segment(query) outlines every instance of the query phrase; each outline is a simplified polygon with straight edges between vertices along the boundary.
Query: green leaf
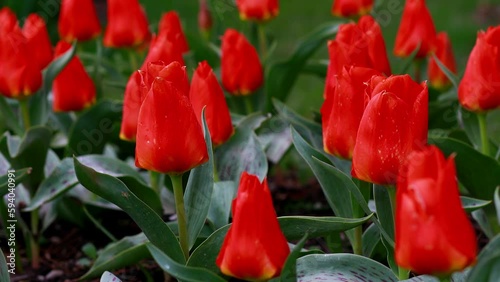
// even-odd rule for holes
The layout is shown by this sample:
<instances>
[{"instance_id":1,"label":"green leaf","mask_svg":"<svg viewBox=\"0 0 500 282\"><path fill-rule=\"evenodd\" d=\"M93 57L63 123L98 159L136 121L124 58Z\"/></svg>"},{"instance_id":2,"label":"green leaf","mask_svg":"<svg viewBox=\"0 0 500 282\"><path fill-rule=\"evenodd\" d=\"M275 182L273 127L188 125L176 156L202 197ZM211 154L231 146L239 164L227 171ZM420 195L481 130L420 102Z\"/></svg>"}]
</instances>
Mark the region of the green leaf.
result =
<instances>
[{"instance_id":1,"label":"green leaf","mask_svg":"<svg viewBox=\"0 0 500 282\"><path fill-rule=\"evenodd\" d=\"M268 99L275 98L281 101L285 101L306 62L320 47L324 46L327 40L331 38L337 33L340 23L336 22L332 23L328 23L319 27L307 36L298 46L291 57L286 61L271 65L268 72L266 74L266 91ZM270 100L268 100L268 111L271 106Z\"/></svg>"},{"instance_id":2,"label":"green leaf","mask_svg":"<svg viewBox=\"0 0 500 282\"><path fill-rule=\"evenodd\" d=\"M482 208L490 204L492 202L490 201L486 201L478 199L471 198L469 197L462 196L460 197L462 205L462 206L466 212L471 212Z\"/></svg>"},{"instance_id":3,"label":"green leaf","mask_svg":"<svg viewBox=\"0 0 500 282\"><path fill-rule=\"evenodd\" d=\"M409 68L413 65L417 54L419 49L420 49L420 42L419 44L412 52L408 57L404 59L404 62L400 65L402 65L401 70L398 72L393 73L395 74L404 74L408 73Z\"/></svg>"},{"instance_id":4,"label":"green leaf","mask_svg":"<svg viewBox=\"0 0 500 282\"><path fill-rule=\"evenodd\" d=\"M296 240L301 238L306 233L308 234L308 238L313 238L330 235L333 232L345 231L356 227L364 223L370 219L373 214L369 214L368 216L361 218L354 219L350 218L332 217L320 217L298 216L291 216L279 217L278 220L282 231L288 240Z\"/></svg>"},{"instance_id":5,"label":"green leaf","mask_svg":"<svg viewBox=\"0 0 500 282\"><path fill-rule=\"evenodd\" d=\"M481 147L481 140L479 127L477 115L474 113L466 110L459 106L458 111L458 118L471 143L473 144L476 149L476 150Z\"/></svg>"},{"instance_id":6,"label":"green leaf","mask_svg":"<svg viewBox=\"0 0 500 282\"><path fill-rule=\"evenodd\" d=\"M213 272L219 274L221 273L216 263L216 259L221 249L224 240L229 229L231 225L227 225L217 230L211 235L193 251L188 260L187 264L188 266L197 267L203 268Z\"/></svg>"},{"instance_id":7,"label":"green leaf","mask_svg":"<svg viewBox=\"0 0 500 282\"><path fill-rule=\"evenodd\" d=\"M129 266L137 263L143 259L151 257L146 246L147 238L143 232L137 235L125 237L118 241L108 245L101 251L99 253L98 257L92 266L79 280L88 280L97 277L106 270L114 270Z\"/></svg>"},{"instance_id":8,"label":"green leaf","mask_svg":"<svg viewBox=\"0 0 500 282\"><path fill-rule=\"evenodd\" d=\"M330 60L323 60L319 61L316 61L310 62L305 65L302 70L302 73L307 74L315 75L322 79L326 79L329 61Z\"/></svg>"},{"instance_id":9,"label":"green leaf","mask_svg":"<svg viewBox=\"0 0 500 282\"><path fill-rule=\"evenodd\" d=\"M185 205L187 216L187 223L189 248L192 248L206 220L208 214L214 188L214 182L213 175L214 171L213 164L213 153L210 133L205 118L205 109L202 110L202 124L204 131L207 152L209 156L209 160L204 164L193 169L190 173L184 196Z\"/></svg>"},{"instance_id":10,"label":"green leaf","mask_svg":"<svg viewBox=\"0 0 500 282\"><path fill-rule=\"evenodd\" d=\"M238 187L235 182L229 181L224 181L222 182L216 182L214 186L214 190L212 194L212 198L208 214L208 218L217 230L218 229L228 224L231 211L231 205L234 198Z\"/></svg>"},{"instance_id":11,"label":"green leaf","mask_svg":"<svg viewBox=\"0 0 500 282\"><path fill-rule=\"evenodd\" d=\"M12 137L7 132L0 141L0 151L11 165L13 169L20 169L30 167L32 168L31 173L25 182L30 187L37 187L44 177L44 167L49 147L52 134L48 128L42 127L31 127L26 133L22 140L16 137Z\"/></svg>"},{"instance_id":12,"label":"green leaf","mask_svg":"<svg viewBox=\"0 0 500 282\"><path fill-rule=\"evenodd\" d=\"M16 135L20 136L23 134L23 130L20 125L18 121L20 120L12 117L16 117L16 116L9 105L6 99L6 98L1 95L0 96L0 116L2 116L4 121L5 121L6 126L13 131Z\"/></svg>"},{"instance_id":13,"label":"green leaf","mask_svg":"<svg viewBox=\"0 0 500 282\"><path fill-rule=\"evenodd\" d=\"M6 259L5 260L6 256L2 253L4 252L0 250L0 280L3 281L10 281L10 276L8 270Z\"/></svg>"},{"instance_id":14,"label":"green leaf","mask_svg":"<svg viewBox=\"0 0 500 282\"><path fill-rule=\"evenodd\" d=\"M121 118L122 112L122 103L103 100L85 112L81 114L70 130L68 145L66 149L66 156L76 155L101 154L106 143L113 138L117 138L120 125L118 122Z\"/></svg>"},{"instance_id":15,"label":"green leaf","mask_svg":"<svg viewBox=\"0 0 500 282\"><path fill-rule=\"evenodd\" d=\"M437 146L448 156L454 153L456 154L455 159L458 179L467 189L470 193L472 197L484 200L492 200L495 188L500 184L500 164L495 160L478 152L468 145L457 140L449 138L431 137L428 142Z\"/></svg>"},{"instance_id":16,"label":"green leaf","mask_svg":"<svg viewBox=\"0 0 500 282\"><path fill-rule=\"evenodd\" d=\"M412 279L402 280L405 282L440 282L440 279L436 277L428 275L422 275L411 278ZM467 278L470 272L470 268L466 268L464 271L458 272L453 273L451 278L453 282L463 282L467 281Z\"/></svg>"},{"instance_id":17,"label":"green leaf","mask_svg":"<svg viewBox=\"0 0 500 282\"><path fill-rule=\"evenodd\" d=\"M274 116L266 121L259 129L258 133L258 137L261 143L265 149L267 157L272 163L277 164L285 154L291 146L292 142L290 134L289 124L282 119L282 118L278 116Z\"/></svg>"},{"instance_id":18,"label":"green leaf","mask_svg":"<svg viewBox=\"0 0 500 282\"><path fill-rule=\"evenodd\" d=\"M329 254L325 255L310 255L297 259L297 280L303 282L323 280L332 281L368 281L381 282L398 281L397 277L393 274L391 270L385 266L373 260L361 256L350 254Z\"/></svg>"},{"instance_id":19,"label":"green leaf","mask_svg":"<svg viewBox=\"0 0 500 282\"><path fill-rule=\"evenodd\" d=\"M385 187L378 185L374 185L373 192L375 204L376 206L377 216L383 228L390 238L394 240L394 217L393 210L388 189L396 189L392 187Z\"/></svg>"},{"instance_id":20,"label":"green leaf","mask_svg":"<svg viewBox=\"0 0 500 282\"><path fill-rule=\"evenodd\" d=\"M17 183L21 183L22 181L28 177L31 172L31 168L23 168L25 169L20 169L15 171L14 182L17 186ZM8 193L9 192L8 188L9 180L12 177L9 177L8 173L5 175L0 177L0 197L2 197Z\"/></svg>"},{"instance_id":21,"label":"green leaf","mask_svg":"<svg viewBox=\"0 0 500 282\"><path fill-rule=\"evenodd\" d=\"M477 264L472 269L469 275L467 280L468 282L485 281L492 281L490 282L498 281L498 277L500 277L500 235L498 235L489 242L483 249L478 257Z\"/></svg>"},{"instance_id":22,"label":"green leaf","mask_svg":"<svg viewBox=\"0 0 500 282\"><path fill-rule=\"evenodd\" d=\"M381 242L380 236L380 232L375 224L371 224L365 231L362 236L362 240L363 244L362 248L362 252L365 257L372 257L377 247Z\"/></svg>"},{"instance_id":23,"label":"green leaf","mask_svg":"<svg viewBox=\"0 0 500 282\"><path fill-rule=\"evenodd\" d=\"M202 268L186 266L179 263L173 260L163 252L155 246L151 244L147 244L147 247L155 260L158 264L163 270L176 278L181 281L192 282L210 281L211 282L224 282L227 281L220 277L216 274L206 269Z\"/></svg>"},{"instance_id":24,"label":"green leaf","mask_svg":"<svg viewBox=\"0 0 500 282\"><path fill-rule=\"evenodd\" d=\"M432 54L432 56L434 60L440 69L452 83L455 89L458 89L459 78L440 61L438 57L434 54Z\"/></svg>"},{"instance_id":25,"label":"green leaf","mask_svg":"<svg viewBox=\"0 0 500 282\"><path fill-rule=\"evenodd\" d=\"M73 160L70 157L62 160L49 176L41 183L29 206L24 209L26 211L31 211L39 207L44 204L53 200L66 192L77 184L78 180L75 173ZM119 160L98 155L87 155L77 158L81 163L94 169L99 172L111 175L117 177L127 176L135 178L139 182L145 185L144 181L138 172L125 163Z\"/></svg>"},{"instance_id":26,"label":"green leaf","mask_svg":"<svg viewBox=\"0 0 500 282\"><path fill-rule=\"evenodd\" d=\"M495 206L497 213L497 218L500 226L500 186L495 190L494 199Z\"/></svg>"},{"instance_id":27,"label":"green leaf","mask_svg":"<svg viewBox=\"0 0 500 282\"><path fill-rule=\"evenodd\" d=\"M108 271L105 271L102 275L100 279L100 282L122 282L122 280L121 280L112 273Z\"/></svg>"},{"instance_id":28,"label":"green leaf","mask_svg":"<svg viewBox=\"0 0 500 282\"><path fill-rule=\"evenodd\" d=\"M303 248L308 237L308 234L306 233L293 249L292 251L289 255L283 267L280 277L280 282L293 282L297 281L296 264L297 259L301 256L302 248Z\"/></svg>"},{"instance_id":29,"label":"green leaf","mask_svg":"<svg viewBox=\"0 0 500 282\"><path fill-rule=\"evenodd\" d=\"M238 182L243 171L256 175L262 180L267 175L268 169L268 164L266 155L262 146L253 130L257 126L263 121L260 115L251 115L242 120L236 129L236 132L229 141L217 148L215 155L215 163L221 180L228 180Z\"/></svg>"},{"instance_id":30,"label":"green leaf","mask_svg":"<svg viewBox=\"0 0 500 282\"><path fill-rule=\"evenodd\" d=\"M174 260L180 263L185 263L183 254L178 241L172 231L154 211L129 190L125 184L118 179L109 175L99 173L92 169L81 164L78 159L74 158L75 171L78 179L82 185L90 191L115 204L123 210L135 221L151 242L157 246Z\"/></svg>"}]
</instances>

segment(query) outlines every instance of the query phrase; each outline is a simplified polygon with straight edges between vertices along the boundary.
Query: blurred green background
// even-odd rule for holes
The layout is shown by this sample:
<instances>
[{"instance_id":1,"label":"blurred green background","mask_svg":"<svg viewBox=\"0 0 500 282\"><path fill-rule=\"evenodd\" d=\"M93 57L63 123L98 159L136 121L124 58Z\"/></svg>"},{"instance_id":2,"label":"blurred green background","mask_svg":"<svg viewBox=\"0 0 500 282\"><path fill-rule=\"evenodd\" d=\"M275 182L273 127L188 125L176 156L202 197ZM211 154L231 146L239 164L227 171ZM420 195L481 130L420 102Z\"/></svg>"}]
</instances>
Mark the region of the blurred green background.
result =
<instances>
[{"instance_id":1,"label":"blurred green background","mask_svg":"<svg viewBox=\"0 0 500 282\"><path fill-rule=\"evenodd\" d=\"M447 31L453 43L454 51L457 59L460 73L462 73L470 51L474 45L477 31L500 23L500 0L485 0L481 1L459 0L443 0L439 1L426 1L434 20L437 31ZM333 18L330 12L333 0L314 0L310 2L301 0L281 0L280 5L280 15L265 26L269 36L273 39L276 46L270 58L271 63L285 60L292 54L300 39L304 37L316 27L324 23L345 20ZM155 30L162 13L170 8L178 11L184 24L185 31L190 39L200 40L197 22L198 0L141 0L147 11L152 29ZM397 72L403 67L403 60L393 57L392 50L396 34L404 4L404 0L376 0L376 6L372 14L378 19L381 24L391 62L393 72ZM300 76L299 80L289 97L288 104L300 113L307 116L311 116L312 111L317 111L322 103L323 78L313 75L304 74ZM232 27L249 33L249 23L239 21L238 13L233 0L207 0L212 13L214 24L212 39L213 43L220 45L218 39L226 27ZM1 6L8 5L13 8L21 19L31 12L37 12L43 14L49 21L49 29L54 42L57 41L57 25L58 10L61 0L0 0ZM102 20L106 19L106 0L94 0ZM319 50L313 59L320 60L328 58L326 46Z\"/></svg>"}]
</instances>

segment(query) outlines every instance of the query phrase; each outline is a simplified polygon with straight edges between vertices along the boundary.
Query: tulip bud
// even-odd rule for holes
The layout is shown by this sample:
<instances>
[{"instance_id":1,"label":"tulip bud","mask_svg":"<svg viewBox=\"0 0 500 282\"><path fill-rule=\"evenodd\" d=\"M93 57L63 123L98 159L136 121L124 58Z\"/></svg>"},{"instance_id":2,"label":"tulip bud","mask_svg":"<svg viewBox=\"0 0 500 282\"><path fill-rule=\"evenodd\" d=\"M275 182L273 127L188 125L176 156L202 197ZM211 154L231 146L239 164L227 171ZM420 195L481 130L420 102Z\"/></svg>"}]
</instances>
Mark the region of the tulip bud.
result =
<instances>
[{"instance_id":1,"label":"tulip bud","mask_svg":"<svg viewBox=\"0 0 500 282\"><path fill-rule=\"evenodd\" d=\"M434 54L440 61L444 66L448 68L451 72L456 73L457 71L455 59L453 53L452 46L447 34L444 32L440 32L437 36L434 43ZM436 62L432 56L431 56L429 60L428 67L428 76L432 87L443 90L451 86L451 82L446 75L441 69Z\"/></svg>"},{"instance_id":2,"label":"tulip bud","mask_svg":"<svg viewBox=\"0 0 500 282\"><path fill-rule=\"evenodd\" d=\"M233 213L233 221L225 238L220 252L215 262L224 274L238 278L253 281L266 281L279 275L290 252L286 239L281 230L279 225L266 179L261 184L257 176L243 172L240 180L237 197L233 201L232 209Z\"/></svg>"},{"instance_id":3,"label":"tulip bud","mask_svg":"<svg viewBox=\"0 0 500 282\"><path fill-rule=\"evenodd\" d=\"M182 28L179 16L175 11L171 11L164 14L161 19L159 25L159 36L166 36L170 34L172 37L172 43L178 47L182 53L189 51L188 43L184 34Z\"/></svg>"},{"instance_id":4,"label":"tulip bud","mask_svg":"<svg viewBox=\"0 0 500 282\"><path fill-rule=\"evenodd\" d=\"M75 55L54 80L52 89L54 98L53 103L53 110L56 112L79 111L84 109L95 103L96 97L96 90L93 82L89 75L86 72L84 67L79 58ZM71 45L65 41L60 41L57 45L55 51L55 57L57 58L62 55L71 48Z\"/></svg>"},{"instance_id":5,"label":"tulip bud","mask_svg":"<svg viewBox=\"0 0 500 282\"><path fill-rule=\"evenodd\" d=\"M213 24L212 17L207 5L206 0L200 0L200 5L198 15L198 25L201 31L205 33L209 32L212 27Z\"/></svg>"},{"instance_id":6,"label":"tulip bud","mask_svg":"<svg viewBox=\"0 0 500 282\"><path fill-rule=\"evenodd\" d=\"M367 42L368 48L368 52L371 64L371 68L375 69L387 75L391 75L391 70L385 43L380 26L375 20L372 16L367 15L360 18L358 25L364 34Z\"/></svg>"},{"instance_id":7,"label":"tulip bud","mask_svg":"<svg viewBox=\"0 0 500 282\"><path fill-rule=\"evenodd\" d=\"M136 137L137 129L137 123L140 107L148 92L148 88L145 82L145 75L143 71L139 70L132 74L126 86L123 105L123 109L121 126L120 133L120 139L128 141L135 141Z\"/></svg>"},{"instance_id":8,"label":"tulip bud","mask_svg":"<svg viewBox=\"0 0 500 282\"><path fill-rule=\"evenodd\" d=\"M182 52L179 45L175 44L173 37L173 34L163 34L153 37L151 42L149 51L145 59L143 65L139 68L145 72L149 63L161 61L167 64L175 61L179 62L184 66L184 62Z\"/></svg>"},{"instance_id":9,"label":"tulip bud","mask_svg":"<svg viewBox=\"0 0 500 282\"><path fill-rule=\"evenodd\" d=\"M222 90L212 69L205 60L198 65L198 67L195 72L191 83L190 100L196 115L201 124L201 118L202 109L206 106L205 113L206 122L208 126L214 146L220 145L229 139L233 132L233 127L231 121L230 113Z\"/></svg>"},{"instance_id":10,"label":"tulip bud","mask_svg":"<svg viewBox=\"0 0 500 282\"><path fill-rule=\"evenodd\" d=\"M404 9L401 21L396 38L394 53L396 56L405 57L410 56L415 49L419 48L415 58L425 58L432 50L433 44L436 37L436 30L430 13L426 5L425 0L406 0Z\"/></svg>"},{"instance_id":11,"label":"tulip bud","mask_svg":"<svg viewBox=\"0 0 500 282\"><path fill-rule=\"evenodd\" d=\"M141 45L150 40L151 36L148 25L148 21L144 10L138 0L108 0L108 24L105 31L104 42L104 46L117 48L124 47L136 47Z\"/></svg>"},{"instance_id":12,"label":"tulip bud","mask_svg":"<svg viewBox=\"0 0 500 282\"><path fill-rule=\"evenodd\" d=\"M469 57L464 75L458 89L458 96L460 104L469 111L482 112L494 109L500 107L500 26L488 28L486 32L482 31L478 33L476 43Z\"/></svg>"},{"instance_id":13,"label":"tulip bud","mask_svg":"<svg viewBox=\"0 0 500 282\"><path fill-rule=\"evenodd\" d=\"M2 8L0 11L0 60L1 64L0 73L0 93L6 97L20 99L33 95L42 85L41 62L37 52L33 52L34 46L27 40L19 26L16 15L8 8Z\"/></svg>"},{"instance_id":14,"label":"tulip bud","mask_svg":"<svg viewBox=\"0 0 500 282\"><path fill-rule=\"evenodd\" d=\"M379 71L371 69L351 66L350 68L345 67L334 83L335 87L331 91L332 95L328 95L321 109L322 119L324 150L328 153L346 159L351 159L355 144L359 125L369 96L366 91L369 82L373 76L383 76Z\"/></svg>"},{"instance_id":15,"label":"tulip bud","mask_svg":"<svg viewBox=\"0 0 500 282\"><path fill-rule=\"evenodd\" d=\"M410 154L406 163L401 170L397 185L395 224L395 257L398 264L402 267L420 274L449 275L453 272L462 270L473 263L476 258L477 248L474 230L461 204L456 177L455 165L453 156L446 160L442 152L436 146L430 146L421 151L416 151Z\"/></svg>"},{"instance_id":16,"label":"tulip bud","mask_svg":"<svg viewBox=\"0 0 500 282\"><path fill-rule=\"evenodd\" d=\"M33 54L35 58L35 62L37 62L40 69L44 69L53 59L53 53L49 35L44 21L41 17L36 14L30 14L26 20L23 27L23 34L26 38L30 46L34 47L30 50Z\"/></svg>"},{"instance_id":17,"label":"tulip bud","mask_svg":"<svg viewBox=\"0 0 500 282\"><path fill-rule=\"evenodd\" d=\"M61 4L58 25L59 34L62 39L68 42L71 42L75 40L82 41L90 40L98 36L101 31L101 26L92 0L63 0Z\"/></svg>"},{"instance_id":18,"label":"tulip bud","mask_svg":"<svg viewBox=\"0 0 500 282\"><path fill-rule=\"evenodd\" d=\"M351 17L362 16L370 13L372 9L374 0L334 0L332 8L332 14L339 17Z\"/></svg>"},{"instance_id":19,"label":"tulip bud","mask_svg":"<svg viewBox=\"0 0 500 282\"><path fill-rule=\"evenodd\" d=\"M279 14L279 0L235 0L242 20L249 20L261 22L267 21L272 19Z\"/></svg>"},{"instance_id":20,"label":"tulip bud","mask_svg":"<svg viewBox=\"0 0 500 282\"><path fill-rule=\"evenodd\" d=\"M394 184L400 168L410 152L423 146L427 143L428 115L428 90L426 84L419 85L407 75L390 76L375 86L360 122L353 154L352 175L357 178L369 182L380 184Z\"/></svg>"},{"instance_id":21,"label":"tulip bud","mask_svg":"<svg viewBox=\"0 0 500 282\"><path fill-rule=\"evenodd\" d=\"M180 174L207 161L208 155L202 129L197 119L187 94L180 91L185 91L181 84L177 83L178 78L175 70L179 64L175 62L163 69L155 78L148 93L141 106L139 113L137 124L136 151L136 166L142 168L163 173Z\"/></svg>"},{"instance_id":22,"label":"tulip bud","mask_svg":"<svg viewBox=\"0 0 500 282\"><path fill-rule=\"evenodd\" d=\"M263 71L257 51L247 40L244 36L233 29L227 29L222 39L222 79L223 85L227 91L236 96L244 95L248 95L257 90L263 84Z\"/></svg>"}]
</instances>

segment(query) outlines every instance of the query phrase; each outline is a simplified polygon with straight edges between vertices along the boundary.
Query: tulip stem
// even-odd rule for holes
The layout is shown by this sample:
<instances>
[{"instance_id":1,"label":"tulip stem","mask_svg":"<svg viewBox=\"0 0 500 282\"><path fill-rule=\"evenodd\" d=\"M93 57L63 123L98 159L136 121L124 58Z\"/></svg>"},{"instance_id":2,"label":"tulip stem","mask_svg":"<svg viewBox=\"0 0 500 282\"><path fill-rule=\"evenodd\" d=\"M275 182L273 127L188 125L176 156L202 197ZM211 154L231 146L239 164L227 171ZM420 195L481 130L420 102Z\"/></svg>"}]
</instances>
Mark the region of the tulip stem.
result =
<instances>
[{"instance_id":1,"label":"tulip stem","mask_svg":"<svg viewBox=\"0 0 500 282\"><path fill-rule=\"evenodd\" d=\"M34 269L38 269L40 265L39 253L38 234L38 228L39 214L38 209L36 209L31 212L31 233L30 240L31 260L32 268Z\"/></svg>"},{"instance_id":2,"label":"tulip stem","mask_svg":"<svg viewBox=\"0 0 500 282\"><path fill-rule=\"evenodd\" d=\"M477 115L479 124L481 143L481 150L483 154L489 156L490 152L489 143L487 132L486 119L486 113L478 113Z\"/></svg>"},{"instance_id":3,"label":"tulip stem","mask_svg":"<svg viewBox=\"0 0 500 282\"><path fill-rule=\"evenodd\" d=\"M258 24L258 35L260 47L261 57L262 61L265 61L267 57L267 40L266 35L265 28L264 24Z\"/></svg>"},{"instance_id":4,"label":"tulip stem","mask_svg":"<svg viewBox=\"0 0 500 282\"><path fill-rule=\"evenodd\" d=\"M29 108L28 99L22 99L20 100L19 101L19 105L21 112L22 117L24 126L27 131L30 127L31 126Z\"/></svg>"},{"instance_id":5,"label":"tulip stem","mask_svg":"<svg viewBox=\"0 0 500 282\"><path fill-rule=\"evenodd\" d=\"M251 95L246 95L244 96L243 96L245 107L247 114L250 114L254 112L253 108L252 97Z\"/></svg>"},{"instance_id":6,"label":"tulip stem","mask_svg":"<svg viewBox=\"0 0 500 282\"><path fill-rule=\"evenodd\" d=\"M414 79L417 83L421 83L421 75L422 71L423 61L422 59L416 59L414 62L414 71L415 71L414 75Z\"/></svg>"},{"instance_id":7,"label":"tulip stem","mask_svg":"<svg viewBox=\"0 0 500 282\"><path fill-rule=\"evenodd\" d=\"M189 255L188 237L187 228L186 215L184 206L183 191L182 178L182 174L178 175L170 175L172 182L174 193L175 203L177 216L179 235L179 239L182 251L186 259L188 259Z\"/></svg>"},{"instance_id":8,"label":"tulip stem","mask_svg":"<svg viewBox=\"0 0 500 282\"><path fill-rule=\"evenodd\" d=\"M151 188L153 189L158 196L160 196L161 191L161 187L159 179L160 179L159 176L160 176L158 172L153 171L149 171L150 181Z\"/></svg>"}]
</instances>

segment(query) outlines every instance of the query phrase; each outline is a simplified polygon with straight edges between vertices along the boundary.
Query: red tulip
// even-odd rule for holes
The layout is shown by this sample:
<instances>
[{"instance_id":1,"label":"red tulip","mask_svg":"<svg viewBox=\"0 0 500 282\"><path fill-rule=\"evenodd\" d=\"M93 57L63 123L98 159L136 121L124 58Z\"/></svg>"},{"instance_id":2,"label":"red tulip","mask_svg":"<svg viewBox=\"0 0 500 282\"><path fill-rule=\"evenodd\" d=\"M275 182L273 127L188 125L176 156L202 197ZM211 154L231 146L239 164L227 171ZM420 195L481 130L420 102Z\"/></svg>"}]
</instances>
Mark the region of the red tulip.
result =
<instances>
[{"instance_id":1,"label":"red tulip","mask_svg":"<svg viewBox=\"0 0 500 282\"><path fill-rule=\"evenodd\" d=\"M407 75L399 75L390 77L376 85L371 95L372 97L365 110L360 122L353 154L352 175L357 178L366 181L381 184L394 184L400 168L410 152L423 146L427 143L428 115L428 90L426 84L419 85Z\"/></svg>"},{"instance_id":2,"label":"red tulip","mask_svg":"<svg viewBox=\"0 0 500 282\"><path fill-rule=\"evenodd\" d=\"M137 123L140 107L148 92L148 88L145 82L145 74L140 69L132 74L127 84L124 97L122 119L120 133L120 139L128 141L135 141L136 137L137 129Z\"/></svg>"},{"instance_id":3,"label":"red tulip","mask_svg":"<svg viewBox=\"0 0 500 282\"><path fill-rule=\"evenodd\" d=\"M62 0L61 4L58 24L58 28L60 36L63 40L70 42L75 41L73 40L84 41L91 40L99 35L101 31L101 26L92 0Z\"/></svg>"},{"instance_id":4,"label":"red tulip","mask_svg":"<svg viewBox=\"0 0 500 282\"><path fill-rule=\"evenodd\" d=\"M243 20L248 20L259 21L259 22L271 20L279 14L279 0L235 0L240 14L240 18Z\"/></svg>"},{"instance_id":5,"label":"red tulip","mask_svg":"<svg viewBox=\"0 0 500 282\"><path fill-rule=\"evenodd\" d=\"M486 111L500 107L500 26L488 28L486 32L482 31L478 33L476 44L473 49L470 55L463 78L459 86L458 93L459 100L462 106L470 111L481 112Z\"/></svg>"},{"instance_id":6,"label":"red tulip","mask_svg":"<svg viewBox=\"0 0 500 282\"><path fill-rule=\"evenodd\" d=\"M233 222L226 236L220 252L217 258L216 263L224 274L238 278L253 281L266 281L279 275L290 252L286 239L281 230L279 225L266 179L261 184L257 176L243 172L241 177L237 196L233 201L232 209L233 215Z\"/></svg>"},{"instance_id":7,"label":"red tulip","mask_svg":"<svg viewBox=\"0 0 500 282\"><path fill-rule=\"evenodd\" d=\"M79 111L88 107L95 103L96 90L93 82L89 75L86 72L84 67L79 58L75 55L62 71L58 74L53 83L53 94L54 98L53 103L53 110L56 112ZM55 57L57 58L62 55L71 48L71 45L65 41L60 41L57 45L55 51Z\"/></svg>"},{"instance_id":8,"label":"red tulip","mask_svg":"<svg viewBox=\"0 0 500 282\"><path fill-rule=\"evenodd\" d=\"M227 29L222 39L222 82L227 91L234 95L248 95L257 90L263 84L263 70L256 50L247 40L244 36L233 29Z\"/></svg>"},{"instance_id":9,"label":"red tulip","mask_svg":"<svg viewBox=\"0 0 500 282\"><path fill-rule=\"evenodd\" d=\"M446 160L440 150L434 145L419 152L415 151L408 158L408 162L402 169L398 179L395 222L395 255L398 265L420 274L427 274L442 275L461 270L475 262L477 249L474 230L461 204L456 177L455 165L453 156Z\"/></svg>"},{"instance_id":10,"label":"red tulip","mask_svg":"<svg viewBox=\"0 0 500 282\"><path fill-rule=\"evenodd\" d=\"M175 11L171 11L166 13L163 15L159 24L159 36L166 36L171 34L173 41L172 41L174 45L178 46L178 47L182 53L189 51L188 43L182 29L181 23L178 15Z\"/></svg>"},{"instance_id":11,"label":"red tulip","mask_svg":"<svg viewBox=\"0 0 500 282\"><path fill-rule=\"evenodd\" d=\"M435 49L434 54L440 61L445 66L452 72L455 73L457 72L456 62L453 53L452 46L447 34L444 32L440 32L437 36L434 43ZM446 75L441 69L436 62L433 57L430 57L428 67L428 75L430 82L431 86L437 89L445 89L451 85L451 81L447 77Z\"/></svg>"},{"instance_id":12,"label":"red tulip","mask_svg":"<svg viewBox=\"0 0 500 282\"><path fill-rule=\"evenodd\" d=\"M387 56L384 40L381 33L380 27L371 16L365 16L360 19L359 24L351 23L341 25L335 39L328 42L328 47L330 59L327 75L324 97L326 98L329 94L329 89L335 88L331 84L335 82L335 76L341 73L345 66L355 66L371 68L390 76L391 71Z\"/></svg>"},{"instance_id":13,"label":"red tulip","mask_svg":"<svg viewBox=\"0 0 500 282\"><path fill-rule=\"evenodd\" d=\"M332 8L332 14L339 17L345 17L362 16L370 13L372 9L374 2L373 0L334 0Z\"/></svg>"},{"instance_id":14,"label":"red tulip","mask_svg":"<svg viewBox=\"0 0 500 282\"><path fill-rule=\"evenodd\" d=\"M154 37L151 42L149 51L145 59L143 65L139 68L144 71L147 71L148 64L152 62L156 62L160 61L166 64L176 61L183 65L184 65L184 62L180 45L177 45L174 40L174 34L161 34L161 35Z\"/></svg>"},{"instance_id":15,"label":"red tulip","mask_svg":"<svg viewBox=\"0 0 500 282\"><path fill-rule=\"evenodd\" d=\"M178 63L174 62L160 71L153 81L149 92L142 103L139 113L137 124L136 149L136 166L142 168L163 173L180 174L207 161L208 155L202 129L194 112L185 89L176 82L178 78L176 69L181 67Z\"/></svg>"},{"instance_id":16,"label":"red tulip","mask_svg":"<svg viewBox=\"0 0 500 282\"><path fill-rule=\"evenodd\" d=\"M206 0L200 0L200 6L198 16L198 25L201 31L206 32L207 32L211 29L213 24L212 17L207 5Z\"/></svg>"},{"instance_id":17,"label":"red tulip","mask_svg":"<svg viewBox=\"0 0 500 282\"><path fill-rule=\"evenodd\" d=\"M202 109L206 106L205 113L206 121L211 135L211 139L214 145L216 146L220 145L229 139L233 132L233 127L231 121L230 113L222 90L212 69L205 60L199 64L199 65L195 72L191 83L190 98L193 108L198 119L201 124L201 117Z\"/></svg>"},{"instance_id":18,"label":"red tulip","mask_svg":"<svg viewBox=\"0 0 500 282\"><path fill-rule=\"evenodd\" d=\"M33 51L37 47L32 45L34 41L27 40L19 26L16 15L8 8L2 8L0 11L0 60L1 64L0 73L0 93L6 97L20 99L33 95L42 85L41 62L38 57L38 53Z\"/></svg>"},{"instance_id":19,"label":"red tulip","mask_svg":"<svg viewBox=\"0 0 500 282\"><path fill-rule=\"evenodd\" d=\"M321 109L323 133L323 141L325 151L333 155L346 159L351 159L355 144L359 125L367 102L370 94L366 92L369 82L373 76L379 76L383 77L381 73L375 70L361 67L349 67L345 67L333 84L335 88L331 90L332 95L328 95Z\"/></svg>"},{"instance_id":20,"label":"red tulip","mask_svg":"<svg viewBox=\"0 0 500 282\"><path fill-rule=\"evenodd\" d=\"M35 62L38 62L40 69L44 69L53 59L53 52L52 47L47 29L44 21L41 17L36 14L30 14L25 21L23 28L23 33L26 38L31 46L37 46L31 50L35 58Z\"/></svg>"},{"instance_id":21,"label":"red tulip","mask_svg":"<svg viewBox=\"0 0 500 282\"><path fill-rule=\"evenodd\" d=\"M138 0L108 0L108 24L105 31L104 44L107 47L112 47L116 48L123 47L134 47L139 46L150 40L151 36L148 26L148 21L144 10L141 6Z\"/></svg>"},{"instance_id":22,"label":"red tulip","mask_svg":"<svg viewBox=\"0 0 500 282\"><path fill-rule=\"evenodd\" d=\"M432 50L434 41L436 37L436 32L434 24L428 8L426 7L425 0L406 0L401 22L399 28L396 38L394 53L396 56L405 57L410 56L415 49L419 48L415 58L425 58Z\"/></svg>"}]
</instances>

